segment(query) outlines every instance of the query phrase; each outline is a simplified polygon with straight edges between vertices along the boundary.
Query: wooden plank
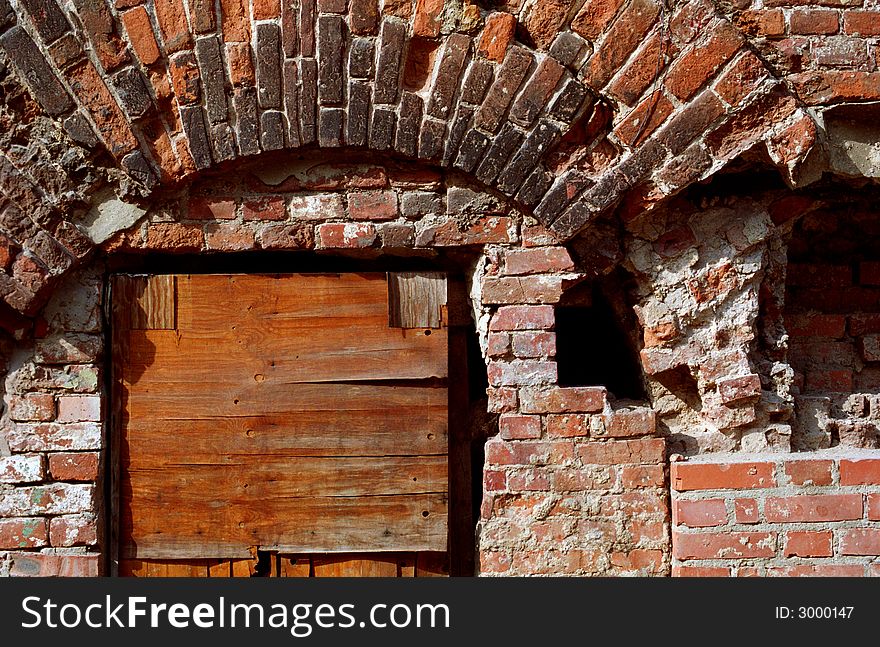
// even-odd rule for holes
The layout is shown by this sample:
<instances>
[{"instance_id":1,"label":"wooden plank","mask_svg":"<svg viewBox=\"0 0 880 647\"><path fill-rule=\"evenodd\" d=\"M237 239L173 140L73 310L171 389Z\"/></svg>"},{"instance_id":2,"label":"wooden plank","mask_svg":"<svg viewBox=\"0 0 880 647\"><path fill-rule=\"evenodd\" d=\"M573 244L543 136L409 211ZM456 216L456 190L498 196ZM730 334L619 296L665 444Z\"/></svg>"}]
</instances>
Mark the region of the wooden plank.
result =
<instances>
[{"instance_id":1,"label":"wooden plank","mask_svg":"<svg viewBox=\"0 0 880 647\"><path fill-rule=\"evenodd\" d=\"M398 577L398 560L396 556L342 556L342 557L326 556L314 556L313 561L313 567L314 577Z\"/></svg>"},{"instance_id":2,"label":"wooden plank","mask_svg":"<svg viewBox=\"0 0 880 647\"><path fill-rule=\"evenodd\" d=\"M415 568L416 554L403 554L398 560L398 577L415 577Z\"/></svg>"},{"instance_id":3,"label":"wooden plank","mask_svg":"<svg viewBox=\"0 0 880 647\"><path fill-rule=\"evenodd\" d=\"M231 577L253 577L256 569L257 561L253 559L247 559L243 560L233 560L231 563Z\"/></svg>"},{"instance_id":4,"label":"wooden plank","mask_svg":"<svg viewBox=\"0 0 880 647\"><path fill-rule=\"evenodd\" d=\"M449 558L447 553L443 552L421 552L416 555L416 577L449 577Z\"/></svg>"},{"instance_id":5,"label":"wooden plank","mask_svg":"<svg viewBox=\"0 0 880 647\"><path fill-rule=\"evenodd\" d=\"M327 552L445 551L447 543L447 517L446 494L360 497L323 497L240 503L209 494L203 499L169 489L159 496L151 498L138 494L136 515L126 511L127 501L123 498L123 523L121 531L122 558L154 559L239 558L249 553L251 547L284 553Z\"/></svg>"},{"instance_id":6,"label":"wooden plank","mask_svg":"<svg viewBox=\"0 0 880 647\"><path fill-rule=\"evenodd\" d=\"M216 559L212 560L207 560L207 565L208 577L213 578L228 578L232 576L232 566L230 561L225 559Z\"/></svg>"},{"instance_id":7,"label":"wooden plank","mask_svg":"<svg viewBox=\"0 0 880 647\"><path fill-rule=\"evenodd\" d=\"M279 564L279 577L311 577L311 559L307 556L294 556L282 554L278 556Z\"/></svg>"},{"instance_id":8,"label":"wooden plank","mask_svg":"<svg viewBox=\"0 0 880 647\"><path fill-rule=\"evenodd\" d=\"M388 312L389 326L396 328L418 328L439 329L442 324L441 310L447 303L447 284L445 274L433 272L388 273Z\"/></svg>"},{"instance_id":9,"label":"wooden plank","mask_svg":"<svg viewBox=\"0 0 880 647\"><path fill-rule=\"evenodd\" d=\"M134 376L128 382L135 384L141 381L165 382L184 373L192 380L213 379L250 382L256 380L291 384L347 381L440 379L448 376L446 353L447 335L445 331L403 330L364 325L359 321L348 327L331 327L273 328L270 324L238 325L234 331L215 331L197 338L191 331L132 331L130 341L130 371ZM217 348L224 348L224 354L218 355Z\"/></svg>"},{"instance_id":10,"label":"wooden plank","mask_svg":"<svg viewBox=\"0 0 880 647\"><path fill-rule=\"evenodd\" d=\"M207 560L151 560L125 559L120 562L118 575L128 577L207 577L209 573Z\"/></svg>"},{"instance_id":11,"label":"wooden plank","mask_svg":"<svg viewBox=\"0 0 880 647\"><path fill-rule=\"evenodd\" d=\"M299 457L294 460L287 457L217 455L211 463L194 464L189 457L171 458L153 455L148 458L136 453L131 459L121 484L123 496L158 496L161 490L172 488L186 489L189 497L212 491L218 496L225 496L228 501L243 503L318 496L335 497L384 496L448 492L447 460L442 456L330 457ZM295 470L295 478L291 478L291 470Z\"/></svg>"}]
</instances>

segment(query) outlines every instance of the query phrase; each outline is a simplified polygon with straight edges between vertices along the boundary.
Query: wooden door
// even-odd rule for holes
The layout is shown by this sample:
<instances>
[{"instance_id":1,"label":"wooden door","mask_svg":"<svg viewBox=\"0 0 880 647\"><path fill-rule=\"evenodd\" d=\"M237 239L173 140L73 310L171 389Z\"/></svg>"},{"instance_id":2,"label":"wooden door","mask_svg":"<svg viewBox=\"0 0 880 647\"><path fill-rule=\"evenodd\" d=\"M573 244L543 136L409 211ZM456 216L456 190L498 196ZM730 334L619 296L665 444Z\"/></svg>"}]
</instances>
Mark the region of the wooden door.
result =
<instances>
[{"instance_id":1,"label":"wooden door","mask_svg":"<svg viewBox=\"0 0 880 647\"><path fill-rule=\"evenodd\" d=\"M266 275L117 275L112 282L114 407L115 540L120 575L237 576L427 575L446 573L448 498L448 337L445 322L446 280L441 274L374 274Z\"/></svg>"}]
</instances>

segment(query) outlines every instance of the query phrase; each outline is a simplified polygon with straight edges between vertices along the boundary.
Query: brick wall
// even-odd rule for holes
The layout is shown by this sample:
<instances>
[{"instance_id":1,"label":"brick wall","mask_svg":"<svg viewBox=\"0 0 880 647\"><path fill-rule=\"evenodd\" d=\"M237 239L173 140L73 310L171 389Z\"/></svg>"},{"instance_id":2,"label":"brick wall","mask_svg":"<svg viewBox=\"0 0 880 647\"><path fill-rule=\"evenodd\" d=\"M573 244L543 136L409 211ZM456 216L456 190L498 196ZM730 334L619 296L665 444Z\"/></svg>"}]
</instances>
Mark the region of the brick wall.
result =
<instances>
[{"instance_id":1,"label":"brick wall","mask_svg":"<svg viewBox=\"0 0 880 647\"><path fill-rule=\"evenodd\" d=\"M715 457L711 460L693 459L671 463L673 576L879 576L880 570L880 452L849 454L839 452L771 457L751 456Z\"/></svg>"}]
</instances>

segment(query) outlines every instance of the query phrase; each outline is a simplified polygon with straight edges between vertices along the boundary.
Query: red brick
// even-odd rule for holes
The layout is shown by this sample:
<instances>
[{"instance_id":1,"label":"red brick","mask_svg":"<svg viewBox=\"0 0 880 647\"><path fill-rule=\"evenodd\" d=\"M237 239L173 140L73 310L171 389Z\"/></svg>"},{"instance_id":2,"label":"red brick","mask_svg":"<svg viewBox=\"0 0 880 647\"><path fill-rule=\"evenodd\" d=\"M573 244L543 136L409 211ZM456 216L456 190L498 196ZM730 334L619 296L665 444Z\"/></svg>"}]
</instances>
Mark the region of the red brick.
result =
<instances>
[{"instance_id":1,"label":"red brick","mask_svg":"<svg viewBox=\"0 0 880 647\"><path fill-rule=\"evenodd\" d=\"M820 337L841 338L845 336L846 320L845 315L823 314L786 315L785 321L786 327L790 335L800 337Z\"/></svg>"},{"instance_id":2,"label":"red brick","mask_svg":"<svg viewBox=\"0 0 880 647\"><path fill-rule=\"evenodd\" d=\"M444 0L416 0L415 11L413 22L413 35L422 37L433 38L439 35L441 24L441 14L443 10Z\"/></svg>"},{"instance_id":3,"label":"red brick","mask_svg":"<svg viewBox=\"0 0 880 647\"><path fill-rule=\"evenodd\" d=\"M832 544L833 533L830 531L821 531L817 532L805 531L792 531L785 534L784 556L787 557L795 556L800 557L829 557L833 556Z\"/></svg>"},{"instance_id":4,"label":"red brick","mask_svg":"<svg viewBox=\"0 0 880 647\"><path fill-rule=\"evenodd\" d=\"M672 577L730 577L731 572L729 567L707 567L679 565L674 565L672 569Z\"/></svg>"},{"instance_id":5,"label":"red brick","mask_svg":"<svg viewBox=\"0 0 880 647\"><path fill-rule=\"evenodd\" d=\"M793 485L811 485L818 486L831 485L832 481L832 469L833 461L829 460L795 460L785 462L785 472Z\"/></svg>"},{"instance_id":6,"label":"red brick","mask_svg":"<svg viewBox=\"0 0 880 647\"><path fill-rule=\"evenodd\" d=\"M819 9L811 8L793 9L789 17L789 26L791 34L802 35L825 35L837 33L839 27L838 20L838 12L834 10Z\"/></svg>"},{"instance_id":7,"label":"red brick","mask_svg":"<svg viewBox=\"0 0 880 647\"><path fill-rule=\"evenodd\" d=\"M484 279L481 292L481 300L484 305L533 304L557 303L560 299L564 290L564 280L562 276L554 275L533 275L529 276L516 276L488 277Z\"/></svg>"},{"instance_id":8,"label":"red brick","mask_svg":"<svg viewBox=\"0 0 880 647\"><path fill-rule=\"evenodd\" d=\"M524 413L593 413L602 411L606 403L607 393L605 387L552 387L544 389L523 389L520 395L521 403L521 408Z\"/></svg>"},{"instance_id":9,"label":"red brick","mask_svg":"<svg viewBox=\"0 0 880 647\"><path fill-rule=\"evenodd\" d=\"M590 435L590 416L585 414L551 414L546 417L547 432L549 437L585 437Z\"/></svg>"},{"instance_id":10,"label":"red brick","mask_svg":"<svg viewBox=\"0 0 880 647\"><path fill-rule=\"evenodd\" d=\"M705 500L678 500L674 503L673 512L673 524L682 525L695 528L719 526L727 523L726 502L722 499L709 499Z\"/></svg>"},{"instance_id":11,"label":"red brick","mask_svg":"<svg viewBox=\"0 0 880 647\"><path fill-rule=\"evenodd\" d=\"M540 305L518 306L501 306L492 318L490 326L490 331L507 331L551 329L555 324L555 316L553 308L547 305Z\"/></svg>"},{"instance_id":12,"label":"red brick","mask_svg":"<svg viewBox=\"0 0 880 647\"><path fill-rule=\"evenodd\" d=\"M556 355L556 333L552 332L539 331L535 332L528 331L524 332L516 332L511 335L512 347L514 355L521 358L552 357Z\"/></svg>"},{"instance_id":13,"label":"red brick","mask_svg":"<svg viewBox=\"0 0 880 647\"><path fill-rule=\"evenodd\" d=\"M667 498L664 493L660 493L655 490L638 490L619 494L608 494L601 498L600 516L614 517L616 513L622 513L625 518L629 518L635 515L664 515L668 514Z\"/></svg>"},{"instance_id":14,"label":"red brick","mask_svg":"<svg viewBox=\"0 0 880 647\"><path fill-rule=\"evenodd\" d=\"M637 145L646 139L662 124L673 111L674 107L662 92L658 91L646 98L615 128L614 133L623 143L629 146ZM649 118L647 125L642 125Z\"/></svg>"},{"instance_id":15,"label":"red brick","mask_svg":"<svg viewBox=\"0 0 880 647\"><path fill-rule=\"evenodd\" d=\"M775 577L863 577L865 573L865 565L860 565L801 564L794 566L767 567L767 575Z\"/></svg>"},{"instance_id":16,"label":"red brick","mask_svg":"<svg viewBox=\"0 0 880 647\"><path fill-rule=\"evenodd\" d=\"M504 273L508 275L515 275L570 271L574 269L574 265L568 250L563 247L543 247L529 249L509 250L504 254Z\"/></svg>"},{"instance_id":17,"label":"red brick","mask_svg":"<svg viewBox=\"0 0 880 647\"><path fill-rule=\"evenodd\" d=\"M287 219L287 214L286 205L284 199L280 197L265 197L257 199L245 201L243 207L243 217L244 221L281 221Z\"/></svg>"},{"instance_id":18,"label":"red brick","mask_svg":"<svg viewBox=\"0 0 880 647\"><path fill-rule=\"evenodd\" d=\"M280 0L254 0L253 5L253 18L255 21L260 20L269 20L280 17L281 13Z\"/></svg>"},{"instance_id":19,"label":"red brick","mask_svg":"<svg viewBox=\"0 0 880 647\"><path fill-rule=\"evenodd\" d=\"M785 17L783 13L780 9L773 9L769 10L750 10L744 11L737 17L736 22L737 26L744 32L754 36L777 37L781 36L785 34Z\"/></svg>"},{"instance_id":20,"label":"red brick","mask_svg":"<svg viewBox=\"0 0 880 647\"><path fill-rule=\"evenodd\" d=\"M530 416L505 414L500 417L499 424L500 434L501 438L508 440L515 439L536 439L541 437L541 420L539 416Z\"/></svg>"},{"instance_id":21,"label":"red brick","mask_svg":"<svg viewBox=\"0 0 880 647\"><path fill-rule=\"evenodd\" d=\"M248 43L250 39L251 27L249 3L245 0L220 0L222 23L222 30L224 39L227 43L234 42Z\"/></svg>"},{"instance_id":22,"label":"red brick","mask_svg":"<svg viewBox=\"0 0 880 647\"><path fill-rule=\"evenodd\" d=\"M641 42L644 36L654 24L659 12L659 6L650 0L633 0L622 11L614 21L601 44L589 61L584 76L586 83L596 89L601 89L621 66ZM577 19L573 25L573 29L578 32ZM591 30L584 30L584 35Z\"/></svg>"},{"instance_id":23,"label":"red brick","mask_svg":"<svg viewBox=\"0 0 880 647\"><path fill-rule=\"evenodd\" d=\"M840 536L840 553L843 555L861 555L876 556L880 555L880 529L876 528L854 528L841 531Z\"/></svg>"},{"instance_id":24,"label":"red brick","mask_svg":"<svg viewBox=\"0 0 880 647\"><path fill-rule=\"evenodd\" d=\"M649 487L660 487L665 486L665 468L661 465L645 465L643 466L623 466L621 470L621 484L625 489L629 489Z\"/></svg>"},{"instance_id":25,"label":"red brick","mask_svg":"<svg viewBox=\"0 0 880 647\"><path fill-rule=\"evenodd\" d=\"M91 62L87 61L68 69L68 83L85 108L89 110L104 140L113 155L118 157L137 148L138 144L127 119L112 96L100 74Z\"/></svg>"},{"instance_id":26,"label":"red brick","mask_svg":"<svg viewBox=\"0 0 880 647\"><path fill-rule=\"evenodd\" d=\"M758 508L758 502L754 499L734 499L733 506L734 517L737 523L758 523L759 519Z\"/></svg>"},{"instance_id":27,"label":"red brick","mask_svg":"<svg viewBox=\"0 0 880 647\"><path fill-rule=\"evenodd\" d=\"M511 350L511 335L505 332L500 333L490 332L487 337L487 354L491 357L499 357L507 355Z\"/></svg>"},{"instance_id":28,"label":"red brick","mask_svg":"<svg viewBox=\"0 0 880 647\"><path fill-rule=\"evenodd\" d=\"M863 37L880 35L880 11L848 10L843 13L844 23L844 31L848 34L857 34Z\"/></svg>"},{"instance_id":29,"label":"red brick","mask_svg":"<svg viewBox=\"0 0 880 647\"><path fill-rule=\"evenodd\" d=\"M236 218L236 201L232 199L204 198L192 198L189 203L188 216L190 219L201 220L232 220Z\"/></svg>"},{"instance_id":30,"label":"red brick","mask_svg":"<svg viewBox=\"0 0 880 647\"><path fill-rule=\"evenodd\" d=\"M613 83L608 87L608 93L618 98L624 103L631 106L636 102L653 82L661 68L658 68L658 57L662 55L672 58L677 52L674 45L667 39L661 40L659 34L654 34L642 48L638 54L626 67Z\"/></svg>"},{"instance_id":31,"label":"red brick","mask_svg":"<svg viewBox=\"0 0 880 647\"><path fill-rule=\"evenodd\" d=\"M419 232L416 239L416 247L434 247L498 244L508 243L512 242L511 230L512 222L511 218L502 216L489 216L479 218L462 227L455 219L447 219L440 224L433 224L426 227Z\"/></svg>"},{"instance_id":32,"label":"red brick","mask_svg":"<svg viewBox=\"0 0 880 647\"><path fill-rule=\"evenodd\" d=\"M717 10L714 5L706 0L691 0L678 6L670 21L669 28L670 34L677 40L683 43L690 43L704 32L707 25L717 14Z\"/></svg>"},{"instance_id":33,"label":"red brick","mask_svg":"<svg viewBox=\"0 0 880 647\"><path fill-rule=\"evenodd\" d=\"M102 417L101 402L100 396L80 395L71 395L69 396L60 396L57 401L58 403L58 409L57 422L96 422L101 421Z\"/></svg>"},{"instance_id":34,"label":"red brick","mask_svg":"<svg viewBox=\"0 0 880 647\"><path fill-rule=\"evenodd\" d=\"M0 456L0 483L5 484L11 484L32 483L42 481L44 477L44 469L42 456L35 454L30 455L26 454L15 454L10 456Z\"/></svg>"},{"instance_id":35,"label":"red brick","mask_svg":"<svg viewBox=\"0 0 880 647\"><path fill-rule=\"evenodd\" d=\"M11 550L29 548L39 548L47 545L48 539L48 526L46 518L14 518L0 519L0 550Z\"/></svg>"},{"instance_id":36,"label":"red brick","mask_svg":"<svg viewBox=\"0 0 880 647\"><path fill-rule=\"evenodd\" d=\"M678 491L717 489L750 489L767 488L775 486L772 463L700 463L676 462L671 464L671 474L672 488Z\"/></svg>"},{"instance_id":37,"label":"red brick","mask_svg":"<svg viewBox=\"0 0 880 647\"><path fill-rule=\"evenodd\" d=\"M377 0L351 0L349 12L349 22L352 33L359 35L373 35L377 33L379 9Z\"/></svg>"},{"instance_id":38,"label":"red brick","mask_svg":"<svg viewBox=\"0 0 880 647\"><path fill-rule=\"evenodd\" d=\"M507 483L508 490L515 492L546 491L550 489L550 481L548 476L545 472L538 470L533 469L529 470L518 470L508 474Z\"/></svg>"},{"instance_id":39,"label":"red brick","mask_svg":"<svg viewBox=\"0 0 880 647\"><path fill-rule=\"evenodd\" d=\"M182 0L154 0L154 6L164 44L166 54L168 54L192 47L192 39L190 34L186 15Z\"/></svg>"},{"instance_id":40,"label":"red brick","mask_svg":"<svg viewBox=\"0 0 880 647\"><path fill-rule=\"evenodd\" d=\"M661 439L640 439L638 440L615 440L600 442L589 442L578 446L577 453L583 464L590 465L639 464L662 463L665 458L665 442Z\"/></svg>"},{"instance_id":41,"label":"red brick","mask_svg":"<svg viewBox=\"0 0 880 647\"><path fill-rule=\"evenodd\" d=\"M679 559L737 559L774 557L776 550L776 533L764 532L747 533L737 532L723 532L689 533L673 532L673 556Z\"/></svg>"},{"instance_id":42,"label":"red brick","mask_svg":"<svg viewBox=\"0 0 880 647\"><path fill-rule=\"evenodd\" d=\"M246 43L227 42L226 48L227 60L229 68L229 78L232 85L236 87L245 86L253 86L256 82L255 72L250 50L250 45Z\"/></svg>"},{"instance_id":43,"label":"red brick","mask_svg":"<svg viewBox=\"0 0 880 647\"><path fill-rule=\"evenodd\" d=\"M204 234L201 228L197 226L171 222L152 223L148 229L145 247L152 250L163 250L179 252L192 251L200 251L204 246Z\"/></svg>"},{"instance_id":44,"label":"red brick","mask_svg":"<svg viewBox=\"0 0 880 647\"><path fill-rule=\"evenodd\" d=\"M840 461L840 485L880 485L880 459L851 459Z\"/></svg>"},{"instance_id":45,"label":"red brick","mask_svg":"<svg viewBox=\"0 0 880 647\"><path fill-rule=\"evenodd\" d=\"M874 521L880 521L880 493L872 493L867 496L867 519Z\"/></svg>"},{"instance_id":46,"label":"red brick","mask_svg":"<svg viewBox=\"0 0 880 647\"><path fill-rule=\"evenodd\" d=\"M852 336L860 336L866 334L873 334L880 333L880 314L854 314L849 317L849 334Z\"/></svg>"},{"instance_id":47,"label":"red brick","mask_svg":"<svg viewBox=\"0 0 880 647\"><path fill-rule=\"evenodd\" d=\"M50 544L55 547L88 546L97 544L97 520L93 514L82 514L80 515L65 515L52 518L50 522Z\"/></svg>"},{"instance_id":48,"label":"red brick","mask_svg":"<svg viewBox=\"0 0 880 647\"><path fill-rule=\"evenodd\" d=\"M506 490L507 485L506 476L506 472L495 470L484 470L483 477L484 488L486 492L501 491Z\"/></svg>"},{"instance_id":49,"label":"red brick","mask_svg":"<svg viewBox=\"0 0 880 647\"><path fill-rule=\"evenodd\" d=\"M566 469L555 472L552 477L552 489L557 492L570 492L600 490L609 490L614 486L615 480L613 468L606 468L598 471L595 467L587 470L580 470L566 466Z\"/></svg>"},{"instance_id":50,"label":"red brick","mask_svg":"<svg viewBox=\"0 0 880 647\"><path fill-rule=\"evenodd\" d=\"M477 46L478 53L482 56L498 63L502 62L508 47L513 40L517 23L516 17L510 14L496 11L488 16Z\"/></svg>"},{"instance_id":51,"label":"red brick","mask_svg":"<svg viewBox=\"0 0 880 647\"><path fill-rule=\"evenodd\" d=\"M349 214L353 220L391 220L398 217L398 203L397 194L393 191L369 191L365 192L349 193L348 198Z\"/></svg>"},{"instance_id":52,"label":"red brick","mask_svg":"<svg viewBox=\"0 0 880 647\"><path fill-rule=\"evenodd\" d=\"M145 66L149 66L159 60L160 52L148 14L143 6L138 6L122 14L122 20L134 50L138 57Z\"/></svg>"},{"instance_id":53,"label":"red brick","mask_svg":"<svg viewBox=\"0 0 880 647\"><path fill-rule=\"evenodd\" d=\"M571 458L574 452L572 443L565 441L542 442L538 441L505 441L492 439L486 443L486 460L489 465L541 465L551 463L558 463Z\"/></svg>"},{"instance_id":54,"label":"red brick","mask_svg":"<svg viewBox=\"0 0 880 647\"><path fill-rule=\"evenodd\" d=\"M610 560L613 566L628 572L635 571L641 573L646 571L650 573L658 573L662 565L663 552L655 549L633 549L626 552L613 552Z\"/></svg>"},{"instance_id":55,"label":"red brick","mask_svg":"<svg viewBox=\"0 0 880 647\"><path fill-rule=\"evenodd\" d=\"M697 45L687 53L680 57L670 69L665 80L665 85L671 93L682 100L690 99L715 73L726 62L737 52L742 43L741 37L730 23L724 22L711 31L711 35L704 45Z\"/></svg>"},{"instance_id":56,"label":"red brick","mask_svg":"<svg viewBox=\"0 0 880 647\"><path fill-rule=\"evenodd\" d=\"M225 222L223 223L209 223L205 228L206 248L210 250L227 251L242 251L254 249L255 245L255 237L254 232L243 228L237 223Z\"/></svg>"},{"instance_id":57,"label":"red brick","mask_svg":"<svg viewBox=\"0 0 880 647\"><path fill-rule=\"evenodd\" d=\"M571 24L572 30L592 41L596 40L599 35L603 33L614 17L620 7L624 4L624 0L587 0Z\"/></svg>"},{"instance_id":58,"label":"red brick","mask_svg":"<svg viewBox=\"0 0 880 647\"><path fill-rule=\"evenodd\" d=\"M861 494L838 494L836 495L806 495L787 497L767 497L765 504L765 516L768 522L774 523L816 522L827 521L839 521L861 519L863 515L863 498Z\"/></svg>"},{"instance_id":59,"label":"red brick","mask_svg":"<svg viewBox=\"0 0 880 647\"><path fill-rule=\"evenodd\" d=\"M99 465L99 452L69 452L49 454L49 473L54 481L67 481L90 482L97 480Z\"/></svg>"},{"instance_id":60,"label":"red brick","mask_svg":"<svg viewBox=\"0 0 880 647\"><path fill-rule=\"evenodd\" d=\"M517 389L509 387L489 387L486 389L488 401L488 410L492 413L503 413L515 411L518 405Z\"/></svg>"},{"instance_id":61,"label":"red brick","mask_svg":"<svg viewBox=\"0 0 880 647\"><path fill-rule=\"evenodd\" d=\"M367 248L373 246L377 238L376 228L372 224L364 223L328 223L316 226L316 239L318 248Z\"/></svg>"},{"instance_id":62,"label":"red brick","mask_svg":"<svg viewBox=\"0 0 880 647\"><path fill-rule=\"evenodd\" d=\"M748 399L756 398L761 395L761 383L760 378L756 373L744 376L722 379L717 382L718 391L721 398L722 403L727 404L738 402Z\"/></svg>"},{"instance_id":63,"label":"red brick","mask_svg":"<svg viewBox=\"0 0 880 647\"><path fill-rule=\"evenodd\" d=\"M50 577L96 577L99 573L99 563L100 555L96 554L82 555L63 555L23 552L23 553L9 553L10 565L9 574L14 577Z\"/></svg>"},{"instance_id":64,"label":"red brick","mask_svg":"<svg viewBox=\"0 0 880 647\"><path fill-rule=\"evenodd\" d=\"M634 409L622 409L603 416L605 428L604 435L613 438L642 436L656 434L656 417L653 410L645 407Z\"/></svg>"},{"instance_id":65,"label":"red brick","mask_svg":"<svg viewBox=\"0 0 880 647\"><path fill-rule=\"evenodd\" d=\"M55 399L51 394L35 393L31 393L21 396L11 396L9 399L9 416L12 421L50 421L54 419L56 415L56 408Z\"/></svg>"},{"instance_id":66,"label":"red brick","mask_svg":"<svg viewBox=\"0 0 880 647\"><path fill-rule=\"evenodd\" d=\"M875 286L880 285L880 262L874 261L862 261L859 266L859 283L863 285L871 285Z\"/></svg>"}]
</instances>

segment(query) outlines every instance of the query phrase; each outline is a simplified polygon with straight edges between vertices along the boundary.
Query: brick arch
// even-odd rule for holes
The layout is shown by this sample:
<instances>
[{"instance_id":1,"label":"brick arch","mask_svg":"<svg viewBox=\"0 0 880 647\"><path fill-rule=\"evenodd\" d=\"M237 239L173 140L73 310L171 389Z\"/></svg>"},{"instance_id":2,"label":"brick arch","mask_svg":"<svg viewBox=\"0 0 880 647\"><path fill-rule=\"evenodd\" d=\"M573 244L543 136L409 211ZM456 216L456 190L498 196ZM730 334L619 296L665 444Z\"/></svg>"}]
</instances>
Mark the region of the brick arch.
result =
<instances>
[{"instance_id":1,"label":"brick arch","mask_svg":"<svg viewBox=\"0 0 880 647\"><path fill-rule=\"evenodd\" d=\"M40 110L83 148L110 152L109 166L122 170L146 200L215 166L279 150L348 147L387 152L465 173L508 196L562 239L573 237L598 215L624 202L640 211L719 169L742 152L761 142L790 180L817 138L814 122L753 52L747 40L706 0L691 0L669 9L655 0L540 2L524 17L469 7L452 14L441 0L383 3L374 0L259 0L252 5L239 0L114 0L74 0L68 13L53 0L0 0L0 45ZM51 280L89 252L90 245L63 214L48 226L14 241L42 267L16 278L3 299L17 311L30 311L46 281L28 285L23 279L43 270ZM15 209L29 209L4 185L3 192ZM519 26L533 47L514 41ZM23 170L4 155L2 163Z\"/></svg>"}]
</instances>

